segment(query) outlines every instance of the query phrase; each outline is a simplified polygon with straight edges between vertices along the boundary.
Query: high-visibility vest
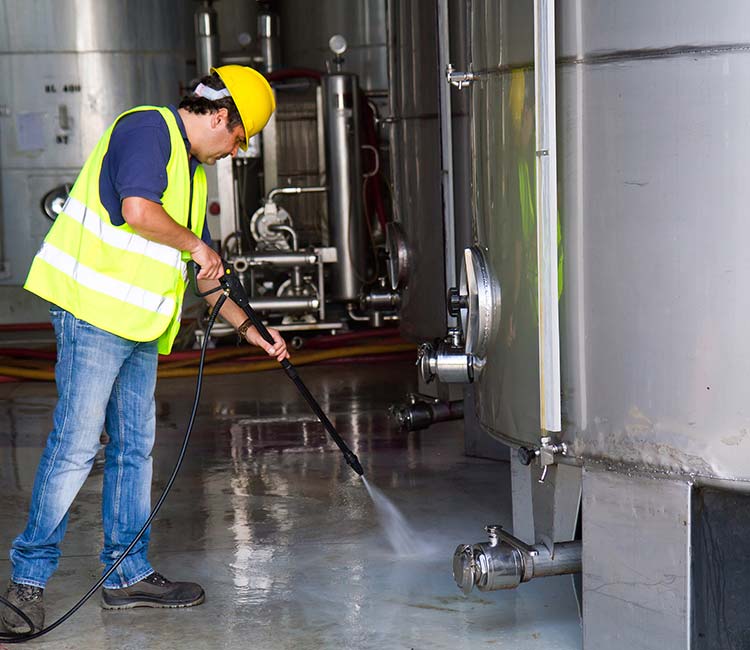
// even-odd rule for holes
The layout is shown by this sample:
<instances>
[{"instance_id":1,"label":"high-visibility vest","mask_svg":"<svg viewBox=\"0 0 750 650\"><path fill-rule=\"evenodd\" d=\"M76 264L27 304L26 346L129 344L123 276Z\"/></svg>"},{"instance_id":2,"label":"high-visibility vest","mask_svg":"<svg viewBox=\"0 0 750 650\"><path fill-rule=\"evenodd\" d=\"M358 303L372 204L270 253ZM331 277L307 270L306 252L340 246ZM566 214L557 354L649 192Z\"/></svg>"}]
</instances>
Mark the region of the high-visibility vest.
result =
<instances>
[{"instance_id":1,"label":"high-visibility vest","mask_svg":"<svg viewBox=\"0 0 750 650\"><path fill-rule=\"evenodd\" d=\"M186 261L190 259L190 254L139 236L127 223L114 227L99 195L99 181L103 160L107 152L112 132L120 118L135 111L157 110L165 120L170 134L171 153L167 166L167 185L162 198L162 207L174 221L201 236L205 217L207 189L205 172L200 165L195 169L191 202L190 170L188 156L182 135L174 114L166 107L141 106L121 114L102 137L82 169L61 212L56 219L34 259L25 284L25 288L101 329L133 341L158 341L159 353L169 353L179 329L183 298L187 282Z\"/></svg>"}]
</instances>

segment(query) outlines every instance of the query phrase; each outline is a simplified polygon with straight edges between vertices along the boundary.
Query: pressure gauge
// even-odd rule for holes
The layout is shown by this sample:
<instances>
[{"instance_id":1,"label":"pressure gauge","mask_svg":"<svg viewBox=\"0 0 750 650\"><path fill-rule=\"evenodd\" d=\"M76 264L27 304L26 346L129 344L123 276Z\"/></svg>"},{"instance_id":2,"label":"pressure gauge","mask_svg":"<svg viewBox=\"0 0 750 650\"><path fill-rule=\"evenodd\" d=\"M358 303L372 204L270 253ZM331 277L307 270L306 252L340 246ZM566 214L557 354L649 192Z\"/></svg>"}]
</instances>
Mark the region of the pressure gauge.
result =
<instances>
[{"instance_id":1,"label":"pressure gauge","mask_svg":"<svg viewBox=\"0 0 750 650\"><path fill-rule=\"evenodd\" d=\"M332 36L329 40L329 47L334 54L339 57L343 55L346 51L348 46L346 41L345 36L338 34Z\"/></svg>"}]
</instances>

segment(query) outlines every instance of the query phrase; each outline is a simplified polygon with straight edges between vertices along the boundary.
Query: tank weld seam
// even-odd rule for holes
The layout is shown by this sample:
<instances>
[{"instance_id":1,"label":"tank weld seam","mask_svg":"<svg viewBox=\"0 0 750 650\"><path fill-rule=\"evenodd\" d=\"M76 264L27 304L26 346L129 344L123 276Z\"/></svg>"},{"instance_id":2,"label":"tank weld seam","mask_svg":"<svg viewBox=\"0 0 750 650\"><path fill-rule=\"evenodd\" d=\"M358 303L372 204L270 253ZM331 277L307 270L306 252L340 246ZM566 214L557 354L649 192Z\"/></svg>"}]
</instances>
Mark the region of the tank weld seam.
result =
<instances>
[{"instance_id":1,"label":"tank weld seam","mask_svg":"<svg viewBox=\"0 0 750 650\"><path fill-rule=\"evenodd\" d=\"M667 48L645 48L629 50L618 50L587 54L582 57L576 56L560 57L556 59L556 66L575 65L596 65L637 60L646 60L670 58L700 56L712 56L730 53L745 53L750 52L750 43L735 43L733 44L717 44L702 46L683 45ZM533 71L534 67L533 61L526 61L513 64L505 64L490 68L478 69L473 72L479 77L501 76L517 71L528 72Z\"/></svg>"}]
</instances>

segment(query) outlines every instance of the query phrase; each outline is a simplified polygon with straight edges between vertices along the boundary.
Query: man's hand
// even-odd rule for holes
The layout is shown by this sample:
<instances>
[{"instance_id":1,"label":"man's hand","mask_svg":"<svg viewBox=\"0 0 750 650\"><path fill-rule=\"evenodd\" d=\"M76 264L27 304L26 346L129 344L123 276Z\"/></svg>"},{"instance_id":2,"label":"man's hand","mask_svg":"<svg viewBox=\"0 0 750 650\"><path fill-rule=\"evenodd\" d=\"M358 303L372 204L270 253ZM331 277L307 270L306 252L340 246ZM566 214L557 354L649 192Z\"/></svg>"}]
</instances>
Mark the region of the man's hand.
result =
<instances>
[{"instance_id":1,"label":"man's hand","mask_svg":"<svg viewBox=\"0 0 750 650\"><path fill-rule=\"evenodd\" d=\"M258 332L254 326L248 329L245 336L248 343L262 348L271 356L275 358L280 362L289 357L286 343L277 330L273 328L267 328L274 340L274 345L269 344Z\"/></svg>"},{"instance_id":2,"label":"man's hand","mask_svg":"<svg viewBox=\"0 0 750 650\"><path fill-rule=\"evenodd\" d=\"M199 280L217 280L222 276L223 270L220 256L215 251L187 228L181 226L170 217L160 204L138 197L126 197L122 203L122 215L126 222L140 235L145 238L171 247L181 251L188 251L192 259L202 267L197 276Z\"/></svg>"},{"instance_id":3,"label":"man's hand","mask_svg":"<svg viewBox=\"0 0 750 650\"><path fill-rule=\"evenodd\" d=\"M221 258L217 252L200 239L194 249L189 250L191 257L200 267L200 271L196 277L199 280L217 280L223 276L224 270Z\"/></svg>"}]
</instances>

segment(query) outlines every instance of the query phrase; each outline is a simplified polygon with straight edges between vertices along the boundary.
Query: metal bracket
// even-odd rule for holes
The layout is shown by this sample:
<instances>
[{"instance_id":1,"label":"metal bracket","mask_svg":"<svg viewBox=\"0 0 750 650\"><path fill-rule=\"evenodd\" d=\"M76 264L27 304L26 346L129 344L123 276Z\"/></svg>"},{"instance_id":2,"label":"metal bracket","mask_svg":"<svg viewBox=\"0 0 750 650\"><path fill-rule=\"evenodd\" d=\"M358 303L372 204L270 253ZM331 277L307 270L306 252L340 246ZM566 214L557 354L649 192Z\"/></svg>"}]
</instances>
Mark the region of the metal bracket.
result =
<instances>
[{"instance_id":1,"label":"metal bracket","mask_svg":"<svg viewBox=\"0 0 750 650\"><path fill-rule=\"evenodd\" d=\"M446 78L449 83L461 90L466 86L468 86L479 79L479 76L469 69L468 72L456 71L452 64L449 63L446 70Z\"/></svg>"},{"instance_id":2,"label":"metal bracket","mask_svg":"<svg viewBox=\"0 0 750 650\"><path fill-rule=\"evenodd\" d=\"M544 483L549 467L556 463L556 455L565 455L567 452L567 446L565 442L555 443L550 436L541 437L541 445L539 451L539 461L542 468L542 474L538 483Z\"/></svg>"},{"instance_id":3,"label":"metal bracket","mask_svg":"<svg viewBox=\"0 0 750 650\"><path fill-rule=\"evenodd\" d=\"M533 547L525 543L504 530L501 525L486 525L485 529L489 536L491 544L496 543L498 539L506 543L510 546L519 550L531 556L537 556L539 552Z\"/></svg>"}]
</instances>

